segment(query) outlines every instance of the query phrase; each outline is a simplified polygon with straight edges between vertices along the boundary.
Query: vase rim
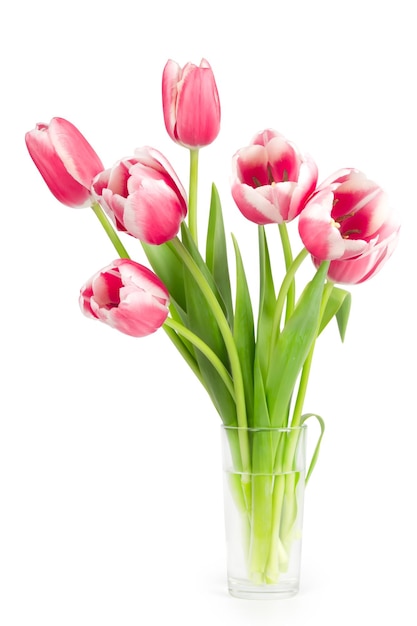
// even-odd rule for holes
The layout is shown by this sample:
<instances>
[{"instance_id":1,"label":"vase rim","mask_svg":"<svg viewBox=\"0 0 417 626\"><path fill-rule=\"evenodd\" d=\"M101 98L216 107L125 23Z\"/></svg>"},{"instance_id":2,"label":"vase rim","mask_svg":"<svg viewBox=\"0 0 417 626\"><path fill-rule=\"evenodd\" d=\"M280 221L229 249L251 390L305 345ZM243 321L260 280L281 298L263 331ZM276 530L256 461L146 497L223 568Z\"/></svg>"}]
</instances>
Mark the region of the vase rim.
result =
<instances>
[{"instance_id":1,"label":"vase rim","mask_svg":"<svg viewBox=\"0 0 417 626\"><path fill-rule=\"evenodd\" d=\"M275 427L267 427L269 426L261 427L252 427L240 426L226 425L222 423L221 428L225 430L235 431L260 432L283 432L302 431L307 429L307 424L303 424L299 426Z\"/></svg>"}]
</instances>

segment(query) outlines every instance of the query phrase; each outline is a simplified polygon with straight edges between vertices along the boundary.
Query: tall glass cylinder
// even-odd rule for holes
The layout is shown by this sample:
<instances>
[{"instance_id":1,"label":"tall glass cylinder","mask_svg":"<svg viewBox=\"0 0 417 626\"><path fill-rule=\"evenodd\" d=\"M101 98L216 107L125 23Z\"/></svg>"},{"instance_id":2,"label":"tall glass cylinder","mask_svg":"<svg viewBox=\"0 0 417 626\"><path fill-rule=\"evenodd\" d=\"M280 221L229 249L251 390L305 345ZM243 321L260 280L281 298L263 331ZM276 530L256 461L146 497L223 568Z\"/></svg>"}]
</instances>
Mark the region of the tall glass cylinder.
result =
<instances>
[{"instance_id":1,"label":"tall glass cylinder","mask_svg":"<svg viewBox=\"0 0 417 626\"><path fill-rule=\"evenodd\" d=\"M256 429L222 426L222 442L224 481L224 492L228 588L232 596L243 598L282 598L294 596L299 590L303 507L305 483L306 426L295 428L262 428Z\"/></svg>"}]
</instances>

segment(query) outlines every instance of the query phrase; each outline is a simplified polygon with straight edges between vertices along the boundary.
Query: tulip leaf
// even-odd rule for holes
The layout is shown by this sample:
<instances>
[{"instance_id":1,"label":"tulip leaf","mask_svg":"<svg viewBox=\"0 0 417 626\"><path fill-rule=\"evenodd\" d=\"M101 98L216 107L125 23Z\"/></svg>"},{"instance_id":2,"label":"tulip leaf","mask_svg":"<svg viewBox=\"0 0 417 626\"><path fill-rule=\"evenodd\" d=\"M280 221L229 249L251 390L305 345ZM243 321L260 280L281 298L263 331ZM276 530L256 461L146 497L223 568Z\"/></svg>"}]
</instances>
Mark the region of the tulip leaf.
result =
<instances>
[{"instance_id":1,"label":"tulip leaf","mask_svg":"<svg viewBox=\"0 0 417 626\"><path fill-rule=\"evenodd\" d=\"M351 293L338 287L334 286L324 311L320 326L319 334L321 333L335 315L338 324L339 332L342 341L343 343L345 337L349 316L351 305Z\"/></svg>"},{"instance_id":2,"label":"tulip leaf","mask_svg":"<svg viewBox=\"0 0 417 626\"><path fill-rule=\"evenodd\" d=\"M351 305L352 298L350 292L345 292L345 297L339 309L336 314L337 323L338 323L339 332L342 342L344 341L348 322L350 313Z\"/></svg>"},{"instance_id":3,"label":"tulip leaf","mask_svg":"<svg viewBox=\"0 0 417 626\"><path fill-rule=\"evenodd\" d=\"M305 361L318 334L323 288L327 272L328 263L321 264L314 277L306 286L297 303L292 314L286 323L279 336L276 345L272 347L272 356L266 384L266 392L272 427L287 427L288 410L294 387Z\"/></svg>"},{"instance_id":4,"label":"tulip leaf","mask_svg":"<svg viewBox=\"0 0 417 626\"><path fill-rule=\"evenodd\" d=\"M184 264L183 272L186 301L187 321L186 326L211 348L230 372L228 356L223 337L216 319L196 279ZM194 354L206 387L214 405L226 425L233 425L237 424L236 404L220 375L216 369L203 353L194 347ZM185 224L182 233L183 244L201 273L202 277L213 291L217 299L221 302L221 298L216 287L212 276L197 249Z\"/></svg>"},{"instance_id":5,"label":"tulip leaf","mask_svg":"<svg viewBox=\"0 0 417 626\"><path fill-rule=\"evenodd\" d=\"M207 265L201 255L199 250L194 241L187 225L183 222L181 227L182 241L183 245L188 251L209 285L227 317L227 313L226 306L212 275Z\"/></svg>"},{"instance_id":6,"label":"tulip leaf","mask_svg":"<svg viewBox=\"0 0 417 626\"><path fill-rule=\"evenodd\" d=\"M186 303L183 278L183 267L182 263L167 244L156 245L152 245L141 242L143 249L152 268L168 289L171 298L184 312L186 309Z\"/></svg>"},{"instance_id":7,"label":"tulip leaf","mask_svg":"<svg viewBox=\"0 0 417 626\"><path fill-rule=\"evenodd\" d=\"M259 363L259 360L256 355L254 363L254 417L253 424L249 425L255 428L270 427L271 425L265 391L264 382Z\"/></svg>"},{"instance_id":8,"label":"tulip leaf","mask_svg":"<svg viewBox=\"0 0 417 626\"><path fill-rule=\"evenodd\" d=\"M265 380L268 370L268 356L270 352L270 345L276 300L275 290L268 246L264 227L260 225L258 229L259 251L260 281L260 296L257 335L257 355L261 371Z\"/></svg>"},{"instance_id":9,"label":"tulip leaf","mask_svg":"<svg viewBox=\"0 0 417 626\"><path fill-rule=\"evenodd\" d=\"M185 278L187 298L188 322L186 326L202 339L217 355L228 369L228 360L225 346L216 321L204 297L187 274ZM233 425L237 424L236 404L222 379L217 371L207 358L195 347L194 354L206 387L215 407L226 425Z\"/></svg>"},{"instance_id":10,"label":"tulip leaf","mask_svg":"<svg viewBox=\"0 0 417 626\"><path fill-rule=\"evenodd\" d=\"M325 423L322 417L318 415L313 413L302 415L300 425L303 425L306 421L308 419L312 417L316 418L319 423L320 427L320 435L315 448L305 479L305 484L307 485L318 459L318 456L320 451L320 447L325 430Z\"/></svg>"},{"instance_id":11,"label":"tulip leaf","mask_svg":"<svg viewBox=\"0 0 417 626\"><path fill-rule=\"evenodd\" d=\"M245 383L245 397L247 417L250 424L253 420L253 370L255 350L255 339L253 313L251 299L242 258L236 238L232 235L236 259L236 297L233 334L239 357L242 373Z\"/></svg>"},{"instance_id":12,"label":"tulip leaf","mask_svg":"<svg viewBox=\"0 0 417 626\"><path fill-rule=\"evenodd\" d=\"M206 263L212 275L224 302L225 307L229 324L232 328L233 322L233 310L227 252L224 224L220 199L216 186L213 183L212 187L210 208L206 244Z\"/></svg>"}]
</instances>

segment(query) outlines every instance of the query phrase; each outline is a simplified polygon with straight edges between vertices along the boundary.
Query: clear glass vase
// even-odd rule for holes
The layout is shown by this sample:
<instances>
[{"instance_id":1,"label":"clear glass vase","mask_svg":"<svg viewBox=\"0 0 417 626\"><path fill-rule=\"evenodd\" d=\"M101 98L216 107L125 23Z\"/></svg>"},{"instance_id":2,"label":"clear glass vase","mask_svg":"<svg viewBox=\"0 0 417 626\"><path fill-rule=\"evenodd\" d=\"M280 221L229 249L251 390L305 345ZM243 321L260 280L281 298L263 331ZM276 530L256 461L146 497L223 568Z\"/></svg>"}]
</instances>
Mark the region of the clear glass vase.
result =
<instances>
[{"instance_id":1,"label":"clear glass vase","mask_svg":"<svg viewBox=\"0 0 417 626\"><path fill-rule=\"evenodd\" d=\"M224 492L228 588L232 596L242 598L286 598L295 595L299 591L303 508L305 481L306 427L277 429L265 428L256 429L222 426L222 443L224 478Z\"/></svg>"}]
</instances>

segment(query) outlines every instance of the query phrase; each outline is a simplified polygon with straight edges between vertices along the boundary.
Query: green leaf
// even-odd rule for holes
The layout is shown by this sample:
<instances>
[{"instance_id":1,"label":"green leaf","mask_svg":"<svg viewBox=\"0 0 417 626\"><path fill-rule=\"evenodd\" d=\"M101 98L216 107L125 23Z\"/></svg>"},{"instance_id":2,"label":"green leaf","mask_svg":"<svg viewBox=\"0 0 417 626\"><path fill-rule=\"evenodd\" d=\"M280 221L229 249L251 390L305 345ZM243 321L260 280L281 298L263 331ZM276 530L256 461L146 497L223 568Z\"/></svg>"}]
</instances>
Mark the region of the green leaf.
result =
<instances>
[{"instance_id":1,"label":"green leaf","mask_svg":"<svg viewBox=\"0 0 417 626\"><path fill-rule=\"evenodd\" d=\"M253 407L254 403L253 396L253 370L255 350L255 339L253 313L251 299L242 258L236 238L232 235L236 258L236 298L233 334L239 357L243 378L245 382L245 399L248 423L252 423Z\"/></svg>"},{"instance_id":2,"label":"green leaf","mask_svg":"<svg viewBox=\"0 0 417 626\"><path fill-rule=\"evenodd\" d=\"M184 264L183 270L187 317L186 326L205 342L216 354L230 372L230 366L227 351L220 329L211 309L208 305L206 299L194 277ZM226 425L233 425L237 424L236 404L217 371L206 357L199 350L194 348L195 356L202 376L213 403ZM184 225L182 232L183 245L190 253L219 302L221 302L221 298L213 279L190 234L188 228Z\"/></svg>"},{"instance_id":3,"label":"green leaf","mask_svg":"<svg viewBox=\"0 0 417 626\"><path fill-rule=\"evenodd\" d=\"M322 263L313 279L309 282L300 297L291 316L280 333L276 345L272 347L272 357L266 384L266 393L271 419L271 426L276 427L284 427L288 418L288 408L295 385L304 363L317 336L319 328L320 313L323 288L329 263Z\"/></svg>"},{"instance_id":4,"label":"green leaf","mask_svg":"<svg viewBox=\"0 0 417 626\"><path fill-rule=\"evenodd\" d=\"M258 358L255 356L254 369L254 410L253 414L254 416L253 423L249 425L254 428L262 428L264 427L269 428L271 425L265 391L263 377L261 372Z\"/></svg>"},{"instance_id":5,"label":"green leaf","mask_svg":"<svg viewBox=\"0 0 417 626\"><path fill-rule=\"evenodd\" d=\"M350 293L346 291L346 294L342 304L336 314L337 323L338 323L339 332L342 342L344 341L348 322L350 313L351 306L351 302L352 298Z\"/></svg>"},{"instance_id":6,"label":"green leaf","mask_svg":"<svg viewBox=\"0 0 417 626\"><path fill-rule=\"evenodd\" d=\"M233 326L233 310L227 252L224 224L220 199L216 186L213 183L212 188L208 226L206 244L206 264L212 275L220 293L226 310L227 318L231 327Z\"/></svg>"},{"instance_id":7,"label":"green leaf","mask_svg":"<svg viewBox=\"0 0 417 626\"><path fill-rule=\"evenodd\" d=\"M339 332L342 341L344 341L351 305L351 293L336 286L334 286L324 311L320 326L319 334L321 333L335 315L338 324Z\"/></svg>"},{"instance_id":8,"label":"green leaf","mask_svg":"<svg viewBox=\"0 0 417 626\"><path fill-rule=\"evenodd\" d=\"M186 311L186 303L183 276L183 264L167 244L156 245L152 245L141 242L144 251L152 268L168 289L171 299L184 311Z\"/></svg>"},{"instance_id":9,"label":"green leaf","mask_svg":"<svg viewBox=\"0 0 417 626\"><path fill-rule=\"evenodd\" d=\"M322 440L325 430L325 424L324 419L314 413L310 413L302 416L300 424L305 424L306 420L312 417L316 418L319 423L320 427L320 435L315 448L306 476L305 480L305 484L307 485L318 459L318 457Z\"/></svg>"},{"instance_id":10,"label":"green leaf","mask_svg":"<svg viewBox=\"0 0 417 626\"><path fill-rule=\"evenodd\" d=\"M182 242L184 246L190 254L209 285L215 296L221 306L223 311L227 319L227 312L225 304L217 286L211 273L192 237L187 225L183 222L181 228ZM200 291L198 286L196 284L196 289Z\"/></svg>"},{"instance_id":11,"label":"green leaf","mask_svg":"<svg viewBox=\"0 0 417 626\"><path fill-rule=\"evenodd\" d=\"M268 371L268 363L270 344L276 301L276 297L267 239L266 238L264 226L259 226L258 230L259 252L260 280L260 296L256 346L257 357L259 360L259 366L265 381Z\"/></svg>"}]
</instances>

